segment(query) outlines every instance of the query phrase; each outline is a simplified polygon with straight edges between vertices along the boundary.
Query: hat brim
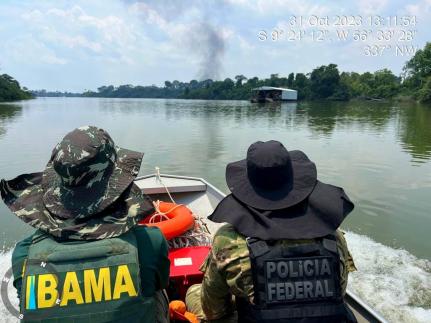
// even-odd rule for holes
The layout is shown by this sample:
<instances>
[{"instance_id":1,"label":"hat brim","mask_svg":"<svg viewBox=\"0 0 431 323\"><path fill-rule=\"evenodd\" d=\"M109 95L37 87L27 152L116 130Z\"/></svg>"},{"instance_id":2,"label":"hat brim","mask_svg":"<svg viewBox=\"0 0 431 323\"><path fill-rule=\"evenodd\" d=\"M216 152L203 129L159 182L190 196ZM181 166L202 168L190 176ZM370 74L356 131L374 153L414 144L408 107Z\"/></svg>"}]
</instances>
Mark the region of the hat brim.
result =
<instances>
[{"instance_id":1,"label":"hat brim","mask_svg":"<svg viewBox=\"0 0 431 323\"><path fill-rule=\"evenodd\" d=\"M82 219L102 211L117 200L120 195L126 190L136 177L139 171L142 160L144 154L142 153L118 147L116 147L117 157L116 162L110 173L106 173L96 180L86 185L68 188L63 185L60 177L56 172L51 161L48 163L43 173L42 188L44 192L43 199L46 208L52 213L66 219L71 218L75 218Z\"/></svg>"},{"instance_id":2,"label":"hat brim","mask_svg":"<svg viewBox=\"0 0 431 323\"><path fill-rule=\"evenodd\" d=\"M247 173L247 164L246 160L242 160L228 164L226 168L226 181L230 190L235 197L242 202L252 207L263 210L272 210L283 209L299 203L309 196L313 190L317 180L317 172L315 164L309 160L307 156L301 151L298 150L294 151L289 151L292 167L292 178L279 188L271 190L266 190L258 187L251 182Z\"/></svg>"},{"instance_id":3,"label":"hat brim","mask_svg":"<svg viewBox=\"0 0 431 323\"><path fill-rule=\"evenodd\" d=\"M77 240L95 240L116 237L128 231L144 218L154 212L154 210L151 200L145 195L139 189L134 183L125 189L118 200L102 212L94 215L88 218L84 221L76 219L64 219L51 213L46 209L42 199L44 192L42 188L42 173L34 173L30 174L23 174L14 179L9 181L1 180L0 185L0 191L3 201L16 216L33 227L60 239Z\"/></svg>"},{"instance_id":4,"label":"hat brim","mask_svg":"<svg viewBox=\"0 0 431 323\"><path fill-rule=\"evenodd\" d=\"M264 240L301 239L312 239L322 237L333 233L341 224L346 216L353 210L354 206L342 188L327 184L318 181L309 197L303 202L289 208L271 211L263 211L255 209L241 202L232 195L229 195L220 202L214 211L207 219L217 223L230 223L238 232L247 237L255 237Z\"/></svg>"}]
</instances>

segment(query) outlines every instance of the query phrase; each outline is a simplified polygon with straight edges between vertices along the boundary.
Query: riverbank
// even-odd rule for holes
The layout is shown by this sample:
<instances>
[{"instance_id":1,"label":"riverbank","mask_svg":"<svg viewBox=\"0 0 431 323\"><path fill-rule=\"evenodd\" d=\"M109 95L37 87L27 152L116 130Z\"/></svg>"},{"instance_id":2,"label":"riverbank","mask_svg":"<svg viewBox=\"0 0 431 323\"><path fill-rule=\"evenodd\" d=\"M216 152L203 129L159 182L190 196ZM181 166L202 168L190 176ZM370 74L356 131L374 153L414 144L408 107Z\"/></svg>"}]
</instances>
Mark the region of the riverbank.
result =
<instances>
[{"instance_id":1,"label":"riverbank","mask_svg":"<svg viewBox=\"0 0 431 323\"><path fill-rule=\"evenodd\" d=\"M305 99L294 101L289 102L292 103L302 103L337 102L349 102L353 103L355 102L362 103L366 102L379 103L387 103L418 104L427 105L431 106L431 103L422 103L416 100L413 96L399 95L395 97L390 99L360 97L349 99L348 101L331 99L323 99L315 100ZM78 93L69 93L71 94L60 92L46 92L47 94L39 92L37 93L33 92L31 93L36 94L33 98L88 98L111 99L165 99L176 100L189 101L187 100L196 101L201 101L204 99L169 98L161 97L110 97L92 96L88 97ZM215 99L203 100L206 101L228 101L249 102L249 98L245 99ZM280 101L274 101L276 102L260 103L254 103L260 105L279 105L284 103Z\"/></svg>"},{"instance_id":2,"label":"riverbank","mask_svg":"<svg viewBox=\"0 0 431 323\"><path fill-rule=\"evenodd\" d=\"M5 74L0 75L0 102L11 102L21 100L25 100L33 98L33 95L26 89L21 87L18 81L9 75Z\"/></svg>"},{"instance_id":3,"label":"riverbank","mask_svg":"<svg viewBox=\"0 0 431 323\"><path fill-rule=\"evenodd\" d=\"M82 95L88 97L124 98L166 98L216 100L248 100L253 89L262 86L268 86L286 88L297 90L299 100L305 99L309 100L324 99L338 101L348 101L355 98L369 98L377 100L387 100L403 97L409 97L424 103L431 103L431 72L428 66L428 59L431 55L431 43L427 43L423 49L418 50L412 58L405 63L402 76L398 76L388 69L384 68L373 72L358 73L354 72L340 72L336 64L318 66L309 73L290 73L287 77L272 73L269 78L261 79L257 77L247 77L241 74L237 75L233 79L215 80L209 79L197 81L182 82L177 80L164 82L164 87L154 85L146 86L121 85L116 87L112 85L99 87L96 91L86 91Z\"/></svg>"},{"instance_id":4,"label":"riverbank","mask_svg":"<svg viewBox=\"0 0 431 323\"><path fill-rule=\"evenodd\" d=\"M298 90L298 100L309 100L348 101L352 99L366 99L379 101L384 100L405 100L409 98L417 101L431 103L431 75L423 57L431 56L431 43L427 43L424 49L418 50L412 58L405 63L403 76L397 76L391 71L385 68L372 72L359 73L355 72L340 72L336 64L318 66L309 73L290 73L287 77L272 73L269 78L247 77L241 74L236 76L232 79L228 77L223 80L206 79L202 80L192 80L185 82L176 80L164 82L164 86L158 86L154 85L148 86L126 84L117 86L111 85L100 86L96 91L89 90L82 93L77 93L40 90L32 92L36 96L61 97L59 96L72 97L78 96L104 98L149 98L172 99L223 100L250 100L253 89L263 86L287 88Z\"/></svg>"},{"instance_id":5,"label":"riverbank","mask_svg":"<svg viewBox=\"0 0 431 323\"><path fill-rule=\"evenodd\" d=\"M236 81L229 78L222 80L213 80L209 79L200 81L193 80L189 82L165 81L165 87L148 86L121 85L117 87L111 86L101 86L96 91L88 91L81 94L86 97L127 98L161 98L219 100L250 100L253 89L263 86L290 88L298 91L298 100L315 100L348 101L355 98L390 99L401 93L408 94L408 90L397 76L387 69L380 70L373 73L368 72L361 74L353 72L340 72L335 64L318 67L308 74L298 73L291 73L287 78L273 73L269 78L263 79L256 77L248 78L243 75L234 76Z\"/></svg>"}]
</instances>

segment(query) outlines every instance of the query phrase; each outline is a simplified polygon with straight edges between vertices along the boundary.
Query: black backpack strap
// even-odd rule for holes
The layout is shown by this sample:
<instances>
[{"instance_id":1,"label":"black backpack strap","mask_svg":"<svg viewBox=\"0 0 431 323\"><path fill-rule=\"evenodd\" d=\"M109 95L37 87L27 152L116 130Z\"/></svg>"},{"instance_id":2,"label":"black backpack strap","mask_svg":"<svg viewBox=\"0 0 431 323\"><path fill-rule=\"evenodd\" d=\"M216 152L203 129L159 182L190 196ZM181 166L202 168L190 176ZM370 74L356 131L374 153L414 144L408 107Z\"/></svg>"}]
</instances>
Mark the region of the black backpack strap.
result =
<instances>
[{"instance_id":1,"label":"black backpack strap","mask_svg":"<svg viewBox=\"0 0 431 323\"><path fill-rule=\"evenodd\" d=\"M334 232L332 233L331 233L322 238L321 242L323 247L327 250L335 254L338 254L337 240L336 233Z\"/></svg>"},{"instance_id":2,"label":"black backpack strap","mask_svg":"<svg viewBox=\"0 0 431 323\"><path fill-rule=\"evenodd\" d=\"M49 235L46 233L40 230L38 230L33 234L32 238L32 242L30 243L34 244L43 240L49 238Z\"/></svg>"},{"instance_id":3,"label":"black backpack strap","mask_svg":"<svg viewBox=\"0 0 431 323\"><path fill-rule=\"evenodd\" d=\"M254 297L255 305L259 307L264 306L265 308L265 296L264 289L265 283L264 276L259 274L259 264L262 259L258 259L266 254L271 251L266 241L257 238L247 237L246 241L250 256L250 260L254 292ZM248 313L247 311L243 311L242 314Z\"/></svg>"},{"instance_id":4,"label":"black backpack strap","mask_svg":"<svg viewBox=\"0 0 431 323\"><path fill-rule=\"evenodd\" d=\"M323 247L329 251L333 253L338 254L337 242L331 239L325 238L323 238L322 243Z\"/></svg>"},{"instance_id":5,"label":"black backpack strap","mask_svg":"<svg viewBox=\"0 0 431 323\"><path fill-rule=\"evenodd\" d=\"M247 237L246 240L247 245L249 249L251 259L252 258L256 258L265 254L270 250L266 241L255 238Z\"/></svg>"}]
</instances>

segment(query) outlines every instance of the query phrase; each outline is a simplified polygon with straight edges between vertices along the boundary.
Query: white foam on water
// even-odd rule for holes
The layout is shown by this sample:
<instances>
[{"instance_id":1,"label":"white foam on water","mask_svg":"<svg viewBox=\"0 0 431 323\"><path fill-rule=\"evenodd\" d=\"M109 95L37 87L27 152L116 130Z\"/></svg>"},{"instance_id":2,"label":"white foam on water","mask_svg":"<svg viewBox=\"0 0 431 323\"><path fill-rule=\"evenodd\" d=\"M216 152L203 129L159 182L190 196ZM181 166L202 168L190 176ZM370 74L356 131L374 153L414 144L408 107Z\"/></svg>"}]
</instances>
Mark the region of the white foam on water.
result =
<instances>
[{"instance_id":1,"label":"white foam on water","mask_svg":"<svg viewBox=\"0 0 431 323\"><path fill-rule=\"evenodd\" d=\"M349 275L349 288L368 304L378 310L389 322L431 322L431 261L419 259L402 249L395 249L374 241L366 236L350 232L346 232L346 238L358 271ZM4 275L11 265L11 250L0 252L0 279L3 279ZM2 302L0 302L0 322L18 322L18 320L9 313ZM16 297L16 292L10 282L9 287L9 297L14 305L18 307L18 301Z\"/></svg>"},{"instance_id":2,"label":"white foam on water","mask_svg":"<svg viewBox=\"0 0 431 323\"><path fill-rule=\"evenodd\" d=\"M347 232L346 237L349 249L353 257L358 271L349 275L349 288L372 307L376 309L390 322L431 322L431 261L417 258L405 250L391 248L375 241L366 236Z\"/></svg>"},{"instance_id":3,"label":"white foam on water","mask_svg":"<svg viewBox=\"0 0 431 323\"><path fill-rule=\"evenodd\" d=\"M6 273L11 266L11 262L12 250L6 251L0 251L0 281L2 281ZM5 306L2 300L0 298L0 321L9 323L15 322L19 322L19 320L11 314ZM18 309L18 304L19 304L16 291L12 283L12 278L8 285L8 296L12 304Z\"/></svg>"}]
</instances>

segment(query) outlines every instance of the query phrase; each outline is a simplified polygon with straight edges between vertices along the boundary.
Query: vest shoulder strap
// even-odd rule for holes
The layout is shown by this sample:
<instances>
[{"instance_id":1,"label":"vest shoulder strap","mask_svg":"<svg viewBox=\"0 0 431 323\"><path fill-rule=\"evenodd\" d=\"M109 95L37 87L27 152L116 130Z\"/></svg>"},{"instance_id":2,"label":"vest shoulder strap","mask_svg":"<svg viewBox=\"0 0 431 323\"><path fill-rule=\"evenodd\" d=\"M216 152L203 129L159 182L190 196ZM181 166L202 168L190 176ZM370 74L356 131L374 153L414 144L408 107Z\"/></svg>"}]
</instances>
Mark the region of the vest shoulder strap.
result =
<instances>
[{"instance_id":1,"label":"vest shoulder strap","mask_svg":"<svg viewBox=\"0 0 431 323\"><path fill-rule=\"evenodd\" d=\"M47 238L49 238L49 235L46 233L40 230L38 230L33 234L31 243L34 244L38 242Z\"/></svg>"},{"instance_id":2,"label":"vest shoulder strap","mask_svg":"<svg viewBox=\"0 0 431 323\"><path fill-rule=\"evenodd\" d=\"M246 240L247 245L249 249L251 259L252 258L256 258L261 256L267 253L269 250L268 244L263 240L256 238L247 237Z\"/></svg>"}]
</instances>

